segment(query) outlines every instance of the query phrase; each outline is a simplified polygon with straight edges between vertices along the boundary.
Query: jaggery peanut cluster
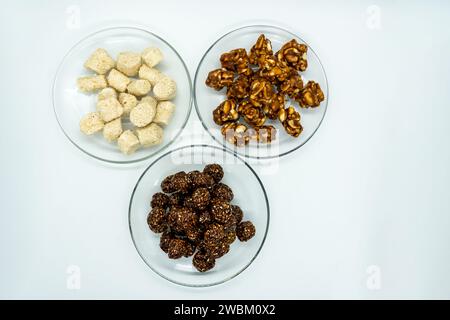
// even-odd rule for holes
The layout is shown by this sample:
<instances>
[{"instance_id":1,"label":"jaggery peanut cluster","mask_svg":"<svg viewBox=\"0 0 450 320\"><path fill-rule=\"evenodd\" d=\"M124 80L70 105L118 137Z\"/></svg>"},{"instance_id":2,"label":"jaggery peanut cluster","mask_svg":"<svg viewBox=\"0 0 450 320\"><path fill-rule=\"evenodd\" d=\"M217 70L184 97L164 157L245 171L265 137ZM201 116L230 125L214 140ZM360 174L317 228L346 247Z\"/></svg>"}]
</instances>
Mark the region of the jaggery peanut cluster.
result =
<instances>
[{"instance_id":1,"label":"jaggery peanut cluster","mask_svg":"<svg viewBox=\"0 0 450 320\"><path fill-rule=\"evenodd\" d=\"M285 109L281 109L279 113L279 119L285 129L287 133L295 137L299 136L303 130L303 128L300 123L300 114L296 111L294 107L291 106Z\"/></svg>"},{"instance_id":2,"label":"jaggery peanut cluster","mask_svg":"<svg viewBox=\"0 0 450 320\"><path fill-rule=\"evenodd\" d=\"M221 131L227 141L238 146L243 146L252 141L260 143L271 143L276 137L276 128L271 124L267 124L268 121L279 121L287 133L293 137L298 137L303 131L300 114L292 105L285 107L288 99L298 104L300 108L317 108L325 98L319 84L313 81L308 81L305 85L300 72L307 70L307 46L298 42L294 39L286 43L274 54L270 40L262 33L248 53L244 48L238 48L222 54L220 58L221 68L211 71L206 80L206 85L220 91L226 86L226 99L213 110L213 119L216 124L222 127Z\"/></svg>"},{"instance_id":3,"label":"jaggery peanut cluster","mask_svg":"<svg viewBox=\"0 0 450 320\"><path fill-rule=\"evenodd\" d=\"M264 68L266 63L267 59L268 58L273 56L272 46L270 40L266 38L264 34L261 34L254 45L250 50L249 55L249 59L250 63L254 65L258 65L260 68Z\"/></svg>"},{"instance_id":4,"label":"jaggery peanut cluster","mask_svg":"<svg viewBox=\"0 0 450 320\"><path fill-rule=\"evenodd\" d=\"M206 83L209 87L213 88L216 90L220 90L224 87L228 87L229 86L233 83L234 77L234 73L233 71L229 71L225 69L216 69L218 70L214 70L209 73L207 78Z\"/></svg>"},{"instance_id":5,"label":"jaggery peanut cluster","mask_svg":"<svg viewBox=\"0 0 450 320\"><path fill-rule=\"evenodd\" d=\"M320 84L314 83L316 82L309 81L306 85L302 91L300 96L299 96L297 101L300 105L300 106L304 108L308 108L310 107L312 108L317 107L321 104L319 103L324 100L324 95L319 85Z\"/></svg>"},{"instance_id":6,"label":"jaggery peanut cluster","mask_svg":"<svg viewBox=\"0 0 450 320\"><path fill-rule=\"evenodd\" d=\"M252 74L252 69L250 68L249 59L247 53L245 49L236 49L221 55L220 60L222 67L228 70L233 71L239 74L247 75L248 76Z\"/></svg>"},{"instance_id":7,"label":"jaggery peanut cluster","mask_svg":"<svg viewBox=\"0 0 450 320\"><path fill-rule=\"evenodd\" d=\"M239 119L239 115L237 109L236 101L232 99L228 99L221 103L213 112L213 118L215 123L221 125L222 125L228 122L232 122L237 120Z\"/></svg>"},{"instance_id":8,"label":"jaggery peanut cluster","mask_svg":"<svg viewBox=\"0 0 450 320\"><path fill-rule=\"evenodd\" d=\"M281 46L283 47L276 53L277 60L282 62L286 65L298 71L305 71L307 67L307 46L303 44L300 44L294 39Z\"/></svg>"},{"instance_id":9,"label":"jaggery peanut cluster","mask_svg":"<svg viewBox=\"0 0 450 320\"><path fill-rule=\"evenodd\" d=\"M224 176L223 168L217 164L207 164L202 171L180 172L168 176L162 180L161 185L162 192L158 192L153 195L151 201L151 210L147 218L147 223L151 231L160 234L160 247L170 259L176 259L193 256L192 262L194 267L200 272L204 272L214 268L216 260L228 253L231 245L237 239L243 242L250 240L256 233L255 227L251 221L243 221L243 212L240 207L231 203L234 197L232 189L227 185L221 182Z\"/></svg>"},{"instance_id":10,"label":"jaggery peanut cluster","mask_svg":"<svg viewBox=\"0 0 450 320\"><path fill-rule=\"evenodd\" d=\"M243 146L251 141L254 141L264 143L270 143L276 139L277 130L274 126L270 125L266 125L259 127L249 128L244 124L237 122L228 122L223 125L221 129L221 133L227 141L237 146Z\"/></svg>"},{"instance_id":11,"label":"jaggery peanut cluster","mask_svg":"<svg viewBox=\"0 0 450 320\"><path fill-rule=\"evenodd\" d=\"M256 128L260 127L265 123L266 119L266 115L263 109L263 108L256 106L252 103L250 101L246 101L241 103L238 114L243 117L244 120L253 127L257 127Z\"/></svg>"}]
</instances>

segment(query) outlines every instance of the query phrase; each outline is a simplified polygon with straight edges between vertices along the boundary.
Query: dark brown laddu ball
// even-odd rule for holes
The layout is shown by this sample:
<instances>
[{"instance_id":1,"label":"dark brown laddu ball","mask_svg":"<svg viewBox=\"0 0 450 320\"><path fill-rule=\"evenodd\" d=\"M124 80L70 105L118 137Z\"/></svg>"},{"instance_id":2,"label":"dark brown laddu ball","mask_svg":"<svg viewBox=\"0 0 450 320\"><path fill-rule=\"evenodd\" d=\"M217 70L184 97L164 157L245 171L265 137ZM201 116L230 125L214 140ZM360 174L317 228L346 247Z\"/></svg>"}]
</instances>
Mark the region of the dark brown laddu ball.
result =
<instances>
[{"instance_id":1,"label":"dark brown laddu ball","mask_svg":"<svg viewBox=\"0 0 450 320\"><path fill-rule=\"evenodd\" d=\"M242 221L243 217L243 212L239 206L235 205L231 205L232 212L235 217L236 221L236 223L240 223Z\"/></svg>"},{"instance_id":2,"label":"dark brown laddu ball","mask_svg":"<svg viewBox=\"0 0 450 320\"><path fill-rule=\"evenodd\" d=\"M192 196L188 196L190 195L186 196L183 200L183 206L194 209L195 208Z\"/></svg>"},{"instance_id":3,"label":"dark brown laddu ball","mask_svg":"<svg viewBox=\"0 0 450 320\"><path fill-rule=\"evenodd\" d=\"M191 171L187 173L190 181L192 185L194 183L194 179L195 180L197 175L201 173L201 172L197 170L192 170L194 171Z\"/></svg>"},{"instance_id":4,"label":"dark brown laddu ball","mask_svg":"<svg viewBox=\"0 0 450 320\"><path fill-rule=\"evenodd\" d=\"M236 220L233 214L231 209L231 205L226 201L218 199L213 199L210 204L210 209L212 217L215 221L226 226L231 226L236 223Z\"/></svg>"},{"instance_id":5,"label":"dark brown laddu ball","mask_svg":"<svg viewBox=\"0 0 450 320\"><path fill-rule=\"evenodd\" d=\"M183 200L182 195L183 194L176 192L178 193L173 193L169 195L169 207L177 206L182 205Z\"/></svg>"},{"instance_id":6,"label":"dark brown laddu ball","mask_svg":"<svg viewBox=\"0 0 450 320\"><path fill-rule=\"evenodd\" d=\"M152 231L156 233L160 233L164 231L166 229L167 225L167 217L165 209L156 207L158 208L156 208L152 209L147 218L147 222L149 227Z\"/></svg>"},{"instance_id":7,"label":"dark brown laddu ball","mask_svg":"<svg viewBox=\"0 0 450 320\"><path fill-rule=\"evenodd\" d=\"M190 179L187 173L183 171L182 171L175 174L172 179L173 188L174 188L176 192L180 192L185 193L189 191L190 190L190 186L191 184Z\"/></svg>"},{"instance_id":8,"label":"dark brown laddu ball","mask_svg":"<svg viewBox=\"0 0 450 320\"><path fill-rule=\"evenodd\" d=\"M203 210L207 208L209 204L210 200L210 194L207 188L201 187L196 189L195 189L191 197L193 207L198 210Z\"/></svg>"},{"instance_id":9,"label":"dark brown laddu ball","mask_svg":"<svg viewBox=\"0 0 450 320\"><path fill-rule=\"evenodd\" d=\"M176 259L180 258L184 256L187 257L193 254L194 252L192 245L187 241L182 239L180 239L174 238L176 239L172 239L169 241L168 250L168 257L171 259Z\"/></svg>"},{"instance_id":10,"label":"dark brown laddu ball","mask_svg":"<svg viewBox=\"0 0 450 320\"><path fill-rule=\"evenodd\" d=\"M184 240L186 244L186 246L185 250L184 257L189 257L193 255L195 253L196 247L194 244L186 240Z\"/></svg>"},{"instance_id":11,"label":"dark brown laddu ball","mask_svg":"<svg viewBox=\"0 0 450 320\"><path fill-rule=\"evenodd\" d=\"M214 258L217 259L223 256L229 252L230 246L226 241L221 241L217 242L210 242L206 244L204 248L205 248L208 253Z\"/></svg>"},{"instance_id":12,"label":"dark brown laddu ball","mask_svg":"<svg viewBox=\"0 0 450 320\"><path fill-rule=\"evenodd\" d=\"M152 208L156 208L159 207L165 209L169 206L169 196L161 192L157 192L159 193L156 193L152 196L151 205Z\"/></svg>"},{"instance_id":13,"label":"dark brown laddu ball","mask_svg":"<svg viewBox=\"0 0 450 320\"><path fill-rule=\"evenodd\" d=\"M189 230L195 227L198 221L198 217L192 209L187 207L175 207L170 208L168 215L168 224L173 230L177 232L181 232Z\"/></svg>"},{"instance_id":14,"label":"dark brown laddu ball","mask_svg":"<svg viewBox=\"0 0 450 320\"><path fill-rule=\"evenodd\" d=\"M203 173L207 174L213 178L215 182L215 183L219 183L222 179L224 175L224 172L222 167L218 164L210 164L206 165L203 171Z\"/></svg>"},{"instance_id":15,"label":"dark brown laddu ball","mask_svg":"<svg viewBox=\"0 0 450 320\"><path fill-rule=\"evenodd\" d=\"M173 181L174 175L170 175L165 178L162 181L160 186L163 192L168 193L172 193L176 191Z\"/></svg>"},{"instance_id":16,"label":"dark brown laddu ball","mask_svg":"<svg viewBox=\"0 0 450 320\"><path fill-rule=\"evenodd\" d=\"M182 208L184 207L178 206L174 206L172 207L171 207L168 213L167 218L168 224L173 231L176 232L181 232L183 231L182 226L182 215L183 213Z\"/></svg>"},{"instance_id":17,"label":"dark brown laddu ball","mask_svg":"<svg viewBox=\"0 0 450 320\"><path fill-rule=\"evenodd\" d=\"M232 228L231 228L226 231L226 242L231 245L236 239L237 235L236 237L236 231Z\"/></svg>"},{"instance_id":18,"label":"dark brown laddu ball","mask_svg":"<svg viewBox=\"0 0 450 320\"><path fill-rule=\"evenodd\" d=\"M164 231L160 238L160 248L166 253L168 253L169 246L170 240L174 239L175 238L173 234L173 233L170 232L166 230L167 231Z\"/></svg>"},{"instance_id":19,"label":"dark brown laddu ball","mask_svg":"<svg viewBox=\"0 0 450 320\"><path fill-rule=\"evenodd\" d=\"M212 198L216 199L220 199L229 202L231 202L234 197L233 191L230 187L223 183L217 183L212 189Z\"/></svg>"},{"instance_id":20,"label":"dark brown laddu ball","mask_svg":"<svg viewBox=\"0 0 450 320\"><path fill-rule=\"evenodd\" d=\"M204 234L204 240L206 243L209 242L216 242L222 240L225 236L225 228L221 225L217 223L211 223L207 228Z\"/></svg>"},{"instance_id":21,"label":"dark brown laddu ball","mask_svg":"<svg viewBox=\"0 0 450 320\"><path fill-rule=\"evenodd\" d=\"M240 223L239 223L236 228L236 232L237 236L240 241L247 241L252 238L255 234L256 233L256 229L252 222L250 221L244 221Z\"/></svg>"},{"instance_id":22,"label":"dark brown laddu ball","mask_svg":"<svg viewBox=\"0 0 450 320\"><path fill-rule=\"evenodd\" d=\"M213 186L215 182L214 183L214 179L210 176L202 172L198 171L191 171L189 174L189 178L191 183L191 187L194 189L202 187L209 188Z\"/></svg>"},{"instance_id":23,"label":"dark brown laddu ball","mask_svg":"<svg viewBox=\"0 0 450 320\"><path fill-rule=\"evenodd\" d=\"M205 272L215 267L215 259L209 255L206 251L202 250L200 250L194 255L193 260L192 262L194 267L200 272Z\"/></svg>"},{"instance_id":24,"label":"dark brown laddu ball","mask_svg":"<svg viewBox=\"0 0 450 320\"><path fill-rule=\"evenodd\" d=\"M198 217L196 213L190 208L185 207L182 209L181 216L181 225L183 230L186 231L196 227L198 223Z\"/></svg>"},{"instance_id":25,"label":"dark brown laddu ball","mask_svg":"<svg viewBox=\"0 0 450 320\"><path fill-rule=\"evenodd\" d=\"M196 228L193 228L186 231L186 236L191 242L195 244L199 244L201 241L203 237L203 233L200 229Z\"/></svg>"},{"instance_id":26,"label":"dark brown laddu ball","mask_svg":"<svg viewBox=\"0 0 450 320\"><path fill-rule=\"evenodd\" d=\"M198 214L199 218L199 223L204 226L206 226L210 224L213 221L210 212L205 210L206 211L203 211Z\"/></svg>"}]
</instances>

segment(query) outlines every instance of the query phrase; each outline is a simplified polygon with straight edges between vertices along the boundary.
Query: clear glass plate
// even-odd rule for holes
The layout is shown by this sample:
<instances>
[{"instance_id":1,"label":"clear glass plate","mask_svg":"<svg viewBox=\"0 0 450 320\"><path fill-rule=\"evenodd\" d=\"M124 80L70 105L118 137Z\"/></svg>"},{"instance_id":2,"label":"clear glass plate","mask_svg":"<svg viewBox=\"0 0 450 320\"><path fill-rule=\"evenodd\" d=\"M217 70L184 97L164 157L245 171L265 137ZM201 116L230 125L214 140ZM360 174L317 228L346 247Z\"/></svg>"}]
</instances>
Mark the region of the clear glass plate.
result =
<instances>
[{"instance_id":1,"label":"clear glass plate","mask_svg":"<svg viewBox=\"0 0 450 320\"><path fill-rule=\"evenodd\" d=\"M312 48L298 36L286 30L273 26L255 25L240 28L230 32L219 38L206 52L200 62L195 75L194 84L194 101L197 113L204 127L214 139L225 147L242 156L259 159L279 157L290 153L304 145L314 134L319 127L326 112L328 100L328 85L325 71L318 57ZM277 129L277 139L270 144L263 144L251 143L243 147L237 147L225 140L220 131L220 127L213 122L212 111L226 98L226 88L218 92L204 84L209 72L220 67L220 55L233 49L244 48L249 51L261 33L271 40L274 53L278 51L283 44L293 39L308 46L308 67L306 71L301 73L305 83L309 80L313 80L319 83L325 95L325 99L318 108L304 109L299 108L295 102L287 101L287 105L292 104L300 111L303 130L299 137L295 138L287 134L279 121L268 120L265 124L273 124Z\"/></svg>"},{"instance_id":2,"label":"clear glass plate","mask_svg":"<svg viewBox=\"0 0 450 320\"><path fill-rule=\"evenodd\" d=\"M217 285L233 278L238 275L254 261L263 246L269 226L269 205L264 186L255 172L247 163L237 156L220 148L203 145L194 145L176 149L163 155L156 160L146 169L137 182L131 196L129 208L129 225L132 239L139 254L148 266L160 276L174 283L186 286L201 287ZM207 163L218 163L222 165L225 173L223 181L233 189L235 197L232 203L240 206L244 213L244 220L251 220L256 228L256 235L247 242L235 241L232 245L229 253L217 260L214 268L204 273L198 272L192 265L192 257L173 260L168 258L159 246L160 236L150 231L146 221L150 208L151 196L156 192L160 191L160 183L167 175L182 171L202 170Z\"/></svg>"},{"instance_id":3,"label":"clear glass plate","mask_svg":"<svg viewBox=\"0 0 450 320\"><path fill-rule=\"evenodd\" d=\"M192 86L189 73L182 59L175 49L163 39L153 33L137 27L114 27L101 30L91 34L76 44L66 55L58 68L53 87L53 105L57 120L64 133L71 142L82 151L97 159L113 163L130 163L143 160L156 154L170 145L182 131L186 124L192 107ZM157 68L167 74L177 82L177 95L173 101L176 105L176 110L170 124L165 128L163 142L159 145L148 148L141 148L135 153L131 155L125 155L120 152L116 142L110 143L102 137L101 132L90 136L83 134L79 128L79 122L82 116L88 112L95 111L97 94L86 94L79 91L76 84L77 78L84 75L93 74L83 67L84 62L96 48L105 48L115 60L118 53L124 51L132 51L141 52L145 47L155 46L161 49L165 58ZM132 128L128 119L123 118L124 129Z\"/></svg>"}]
</instances>

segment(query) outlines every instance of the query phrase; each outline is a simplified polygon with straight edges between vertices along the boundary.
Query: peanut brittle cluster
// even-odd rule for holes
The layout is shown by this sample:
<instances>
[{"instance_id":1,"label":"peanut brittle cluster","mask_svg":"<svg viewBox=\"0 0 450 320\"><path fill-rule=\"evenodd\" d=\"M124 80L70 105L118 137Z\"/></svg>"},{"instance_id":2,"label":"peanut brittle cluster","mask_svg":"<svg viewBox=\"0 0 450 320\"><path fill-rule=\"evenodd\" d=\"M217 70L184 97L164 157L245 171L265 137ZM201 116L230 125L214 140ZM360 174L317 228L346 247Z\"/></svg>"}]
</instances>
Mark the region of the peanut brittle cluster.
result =
<instances>
[{"instance_id":1,"label":"peanut brittle cluster","mask_svg":"<svg viewBox=\"0 0 450 320\"><path fill-rule=\"evenodd\" d=\"M308 67L307 56L308 47L294 39L284 44L278 51L274 53L271 42L265 35L261 34L248 53L245 48L238 48L222 54L220 58L221 68L211 71L206 80L206 85L216 90L220 90L226 87L226 100L213 110L213 119L216 124L222 127L221 131L227 141L237 146L244 146L252 141L259 143L270 143L275 139L277 130L274 125L266 123L270 121L279 121L288 135L298 137L303 131L300 114L293 105L286 107L287 100L297 103L300 108L317 108L325 98L319 84L313 81L309 81L305 84L300 73L305 71Z\"/></svg>"},{"instance_id":2,"label":"peanut brittle cluster","mask_svg":"<svg viewBox=\"0 0 450 320\"><path fill-rule=\"evenodd\" d=\"M237 239L243 242L250 240L256 233L255 227L251 221L243 221L243 212L239 206L230 204L234 197L232 189L227 185L221 182L224 175L223 168L217 164L207 164L202 171L192 171L187 173L183 171L167 176L161 183L162 192L158 192L153 195L150 203L152 208L147 218L147 223L151 231L160 234L160 247L170 259L176 259L193 256L192 262L194 267L202 273L215 267L216 260L229 252L231 244Z\"/></svg>"}]
</instances>

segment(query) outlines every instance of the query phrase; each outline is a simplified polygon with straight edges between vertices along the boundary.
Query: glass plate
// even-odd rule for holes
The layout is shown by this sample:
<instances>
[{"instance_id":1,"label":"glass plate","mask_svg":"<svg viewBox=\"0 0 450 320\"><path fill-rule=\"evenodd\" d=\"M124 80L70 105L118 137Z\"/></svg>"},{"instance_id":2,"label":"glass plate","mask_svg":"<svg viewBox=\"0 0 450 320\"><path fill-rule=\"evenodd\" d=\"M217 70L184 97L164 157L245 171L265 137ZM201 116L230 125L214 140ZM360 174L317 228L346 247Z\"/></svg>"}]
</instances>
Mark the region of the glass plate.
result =
<instances>
[{"instance_id":1,"label":"glass plate","mask_svg":"<svg viewBox=\"0 0 450 320\"><path fill-rule=\"evenodd\" d=\"M143 160L156 154L170 145L182 131L186 124L192 107L192 87L189 73L182 59L175 49L163 39L148 31L135 27L114 27L95 32L78 42L66 55L58 68L53 87L53 105L57 120L64 133L71 142L82 151L97 159L113 163L130 163ZM175 80L177 84L177 96L173 101L176 105L176 110L170 123L165 129L163 142L159 145L148 148L141 148L135 153L131 155L125 155L120 152L116 142L110 143L102 137L101 132L90 136L83 134L79 128L79 122L82 116L88 112L95 111L97 94L86 94L79 91L76 84L77 77L93 74L83 67L84 62L96 48L105 48L115 60L120 51L133 51L140 52L148 46L155 46L161 49L165 58L157 68ZM132 127L128 119L123 117L124 130Z\"/></svg>"},{"instance_id":2,"label":"glass plate","mask_svg":"<svg viewBox=\"0 0 450 320\"><path fill-rule=\"evenodd\" d=\"M312 48L298 36L286 30L273 26L255 25L240 28L230 32L219 38L206 52L200 62L195 75L194 84L194 101L197 113L204 127L214 139L225 147L242 156L259 159L279 157L290 153L304 145L314 134L320 125L326 112L328 100L328 85L325 71L318 57ZM287 134L279 121L268 120L265 124L273 124L277 129L277 139L270 144L263 144L251 143L243 147L237 147L225 140L220 131L220 127L213 122L212 111L225 99L226 89L217 91L205 85L205 81L209 72L220 67L220 55L233 49L244 48L249 51L261 33L271 40L274 53L278 51L283 44L293 39L308 46L308 67L306 71L301 73L305 83L309 80L313 80L319 83L325 95L325 99L318 108L304 109L299 108L296 102L287 101L286 105L293 104L300 112L303 131L297 139Z\"/></svg>"},{"instance_id":3,"label":"glass plate","mask_svg":"<svg viewBox=\"0 0 450 320\"><path fill-rule=\"evenodd\" d=\"M264 243L269 225L269 204L263 184L255 172L245 161L233 154L220 148L203 145L194 145L176 149L163 155L156 160L146 169L137 182L131 196L129 208L129 225L132 239L139 254L146 264L155 272L162 277L174 283L186 286L201 287L217 285L233 278L238 275L252 263L260 251ZM160 235L152 232L149 228L146 221L150 208L151 196L156 192L160 191L160 184L163 178L179 171L203 170L204 166L209 163L220 163L225 171L223 182L229 185L234 191L235 197L232 202L240 206L244 213L244 220L251 220L256 228L256 235L247 242L241 242L237 240L232 244L229 253L217 260L214 268L204 273L198 272L192 265L192 257L172 260L160 249L159 244Z\"/></svg>"}]
</instances>

